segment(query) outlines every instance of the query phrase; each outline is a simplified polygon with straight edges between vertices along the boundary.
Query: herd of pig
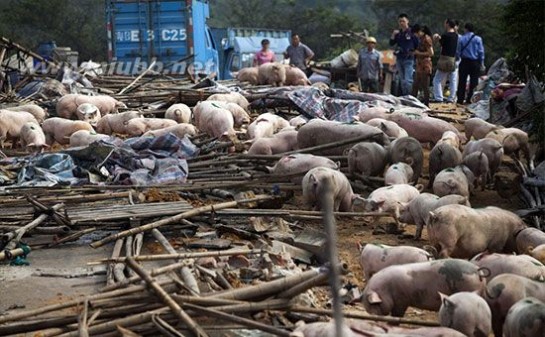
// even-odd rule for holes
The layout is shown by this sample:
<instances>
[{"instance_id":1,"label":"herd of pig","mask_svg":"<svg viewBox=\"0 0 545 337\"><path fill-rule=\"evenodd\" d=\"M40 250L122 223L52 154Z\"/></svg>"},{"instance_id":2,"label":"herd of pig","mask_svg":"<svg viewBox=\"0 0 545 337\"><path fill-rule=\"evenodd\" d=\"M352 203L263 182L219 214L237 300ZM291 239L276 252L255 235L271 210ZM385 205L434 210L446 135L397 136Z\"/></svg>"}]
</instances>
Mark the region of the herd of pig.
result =
<instances>
[{"instance_id":1,"label":"herd of pig","mask_svg":"<svg viewBox=\"0 0 545 337\"><path fill-rule=\"evenodd\" d=\"M419 239L426 227L431 254L419 248L404 246L392 247L368 244L361 250L361 263L367 282L361 298L366 310L372 314L403 316L408 307L438 311L443 330L424 330L415 335L444 336L487 336L492 329L496 336L543 336L545 331L545 233L525 225L514 213L494 207L472 209L469 201L478 185L483 189L492 181L505 154L519 160L529 160L528 135L519 129L497 126L476 118L465 121L465 135L449 123L412 108L390 111L380 107L367 108L359 112L351 124L317 119L308 120L301 115L287 120L273 113L264 113L252 119L249 114L249 102L241 93L231 92L213 95L191 108L184 104L175 104L169 107L163 118L145 118L139 111L129 111L124 104L109 96L64 95L56 104L56 117L49 117L44 109L36 105L26 105L0 110L0 146L7 140L39 152L55 143L72 147L84 146L113 135L156 137L170 133L178 137L195 136L199 132L218 139L226 138L234 142L244 139L249 154L260 155L280 154L303 148L320 147L311 154L286 154L273 166L268 168L271 174L290 178L300 186L305 204L311 209L322 210L321 197L325 192L332 197L335 211L351 211L355 206L367 211L385 212L391 215L400 230L408 224L416 225L415 239ZM365 198L353 192L349 178L364 178L383 175L385 186L374 190ZM429 144L431 148L429 159L429 188L433 193L421 193L425 187L420 183L425 159L423 147ZM410 336L412 333L376 325L367 336ZM276 78L277 64L271 64L269 69L254 69L256 77ZM310 324L299 328L308 337L323 336L327 329L313 329ZM355 138L363 140L355 145L319 146ZM343 168L327 156L347 156L348 166Z\"/></svg>"}]
</instances>

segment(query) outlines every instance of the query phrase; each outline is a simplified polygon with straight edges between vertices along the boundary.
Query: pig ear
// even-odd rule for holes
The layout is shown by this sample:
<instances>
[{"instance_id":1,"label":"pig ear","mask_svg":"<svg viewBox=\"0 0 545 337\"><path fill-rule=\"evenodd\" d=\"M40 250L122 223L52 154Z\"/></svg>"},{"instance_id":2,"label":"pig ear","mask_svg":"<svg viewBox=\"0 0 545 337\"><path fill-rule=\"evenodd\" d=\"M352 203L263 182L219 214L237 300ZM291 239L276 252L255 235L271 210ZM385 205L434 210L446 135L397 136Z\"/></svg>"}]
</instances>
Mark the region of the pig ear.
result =
<instances>
[{"instance_id":1,"label":"pig ear","mask_svg":"<svg viewBox=\"0 0 545 337\"><path fill-rule=\"evenodd\" d=\"M362 252L361 251L365 248L366 243L361 242L363 243L358 242L357 245L358 251Z\"/></svg>"},{"instance_id":2,"label":"pig ear","mask_svg":"<svg viewBox=\"0 0 545 337\"><path fill-rule=\"evenodd\" d=\"M424 189L424 185L422 184L419 184L415 185L415 188L420 192L422 192Z\"/></svg>"},{"instance_id":3,"label":"pig ear","mask_svg":"<svg viewBox=\"0 0 545 337\"><path fill-rule=\"evenodd\" d=\"M352 204L355 205L365 205L367 202L367 200L359 195L357 194L352 197Z\"/></svg>"},{"instance_id":4,"label":"pig ear","mask_svg":"<svg viewBox=\"0 0 545 337\"><path fill-rule=\"evenodd\" d=\"M531 253L533 251L535 247L533 246L528 246L526 251L528 252L526 253Z\"/></svg>"},{"instance_id":5,"label":"pig ear","mask_svg":"<svg viewBox=\"0 0 545 337\"><path fill-rule=\"evenodd\" d=\"M378 304L382 303L382 300L379 294L373 291L371 291L367 296L367 301L371 304Z\"/></svg>"},{"instance_id":6,"label":"pig ear","mask_svg":"<svg viewBox=\"0 0 545 337\"><path fill-rule=\"evenodd\" d=\"M273 171L273 167L267 166L264 167L267 169L268 173L272 173Z\"/></svg>"},{"instance_id":7,"label":"pig ear","mask_svg":"<svg viewBox=\"0 0 545 337\"><path fill-rule=\"evenodd\" d=\"M440 292L438 292L439 295L444 306L448 307L450 306L454 306L453 302L448 299L448 296Z\"/></svg>"},{"instance_id":8,"label":"pig ear","mask_svg":"<svg viewBox=\"0 0 545 337\"><path fill-rule=\"evenodd\" d=\"M374 211L375 210L383 206L385 202L385 200L380 201L376 201L372 200L368 203L370 203Z\"/></svg>"},{"instance_id":9,"label":"pig ear","mask_svg":"<svg viewBox=\"0 0 545 337\"><path fill-rule=\"evenodd\" d=\"M434 212L430 211L429 214L429 220L432 221L436 219L436 214Z\"/></svg>"}]
</instances>

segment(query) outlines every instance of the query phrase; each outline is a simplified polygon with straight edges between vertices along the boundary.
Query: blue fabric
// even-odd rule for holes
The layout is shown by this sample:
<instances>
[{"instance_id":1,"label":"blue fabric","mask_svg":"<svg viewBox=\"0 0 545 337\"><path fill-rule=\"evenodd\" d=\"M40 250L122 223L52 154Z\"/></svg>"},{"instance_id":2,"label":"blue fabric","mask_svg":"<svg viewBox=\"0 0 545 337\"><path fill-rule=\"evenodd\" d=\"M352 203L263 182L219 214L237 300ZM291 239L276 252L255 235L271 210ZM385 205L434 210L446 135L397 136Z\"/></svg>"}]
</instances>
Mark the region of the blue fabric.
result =
<instances>
[{"instance_id":1,"label":"blue fabric","mask_svg":"<svg viewBox=\"0 0 545 337\"><path fill-rule=\"evenodd\" d=\"M389 40L391 46L398 45L397 61L404 59L409 59L414 60L414 56L409 52L416 50L419 44L419 40L417 36L413 34L410 28L405 31L401 31L395 35L394 39Z\"/></svg>"},{"instance_id":2,"label":"blue fabric","mask_svg":"<svg viewBox=\"0 0 545 337\"><path fill-rule=\"evenodd\" d=\"M472 60L476 60L483 64L484 58L485 56L484 51L484 47L483 42L481 37L476 35L473 33L469 32L462 35L459 39L457 54L457 58L464 58ZM472 40L471 38L474 34L476 36ZM462 52L462 48L467 45L463 51Z\"/></svg>"},{"instance_id":3,"label":"blue fabric","mask_svg":"<svg viewBox=\"0 0 545 337\"><path fill-rule=\"evenodd\" d=\"M414 69L414 59L399 59L399 57L396 61L396 65L401 83L401 95L409 95L412 90L413 77Z\"/></svg>"}]
</instances>

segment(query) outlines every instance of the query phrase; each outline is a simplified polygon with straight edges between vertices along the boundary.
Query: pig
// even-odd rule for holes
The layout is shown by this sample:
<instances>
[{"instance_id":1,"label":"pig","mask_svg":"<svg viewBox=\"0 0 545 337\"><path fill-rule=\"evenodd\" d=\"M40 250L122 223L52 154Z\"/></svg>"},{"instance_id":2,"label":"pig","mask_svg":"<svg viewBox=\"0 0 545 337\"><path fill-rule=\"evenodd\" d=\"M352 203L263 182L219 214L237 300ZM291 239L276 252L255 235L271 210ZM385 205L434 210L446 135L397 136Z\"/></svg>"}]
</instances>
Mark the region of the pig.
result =
<instances>
[{"instance_id":1,"label":"pig","mask_svg":"<svg viewBox=\"0 0 545 337\"><path fill-rule=\"evenodd\" d=\"M111 136L103 134L99 134L94 131L80 130L75 132L70 136L69 141L69 147L78 147L87 146L97 141L105 139L109 139Z\"/></svg>"},{"instance_id":2,"label":"pig","mask_svg":"<svg viewBox=\"0 0 545 337\"><path fill-rule=\"evenodd\" d=\"M304 175L310 170L317 167L325 167L334 170L339 170L339 165L328 158L309 154L293 154L282 157L273 167L267 167L269 173L280 176L290 176L299 174L302 176L294 177L290 180L297 184L301 184L303 174Z\"/></svg>"},{"instance_id":3,"label":"pig","mask_svg":"<svg viewBox=\"0 0 545 337\"><path fill-rule=\"evenodd\" d=\"M241 82L249 82L249 84L253 85L257 85L259 84L258 77L258 67L249 67L241 69L240 70L236 75L236 79Z\"/></svg>"},{"instance_id":4,"label":"pig","mask_svg":"<svg viewBox=\"0 0 545 337\"><path fill-rule=\"evenodd\" d=\"M383 269L392 265L399 265L420 262L424 262L434 259L429 253L422 249L410 246L389 246L381 244L366 244L357 246L361 252L359 261L364 273L365 280L369 281L374 274Z\"/></svg>"},{"instance_id":5,"label":"pig","mask_svg":"<svg viewBox=\"0 0 545 337\"><path fill-rule=\"evenodd\" d=\"M496 337L503 337L503 327L510 308L516 303L521 300L529 297L533 297L541 301L545 301L545 283L532 280L519 275L509 274L501 274L489 281L483 292L482 296L489 306L492 312L492 329Z\"/></svg>"},{"instance_id":6,"label":"pig","mask_svg":"<svg viewBox=\"0 0 545 337\"><path fill-rule=\"evenodd\" d=\"M434 246L439 248L439 255L443 257L470 258L484 251L510 253L515 250L515 233L526 227L523 221L514 213L495 207L490 207L475 209L463 205L449 204L438 208L430 213L429 221L427 227L429 239Z\"/></svg>"},{"instance_id":7,"label":"pig","mask_svg":"<svg viewBox=\"0 0 545 337\"><path fill-rule=\"evenodd\" d=\"M157 130L162 129L168 127L176 126L178 123L174 120L158 118L136 118L128 121L126 128L127 134L132 137L140 136L147 132L151 130Z\"/></svg>"},{"instance_id":8,"label":"pig","mask_svg":"<svg viewBox=\"0 0 545 337\"><path fill-rule=\"evenodd\" d=\"M302 116L296 116L298 117L291 118L289 121L290 126L294 126L294 127L298 128L308 122L308 119Z\"/></svg>"},{"instance_id":9,"label":"pig","mask_svg":"<svg viewBox=\"0 0 545 337\"><path fill-rule=\"evenodd\" d=\"M273 62L275 63L267 63L263 64L258 67L258 81L260 85L271 85L279 87L284 85L286 81L286 67L279 63Z\"/></svg>"},{"instance_id":10,"label":"pig","mask_svg":"<svg viewBox=\"0 0 545 337\"><path fill-rule=\"evenodd\" d=\"M505 337L514 337L545 336L545 304L544 302L532 297L528 297L517 302L509 309L504 323L503 332Z\"/></svg>"},{"instance_id":11,"label":"pig","mask_svg":"<svg viewBox=\"0 0 545 337\"><path fill-rule=\"evenodd\" d=\"M233 116L234 122L234 126L237 127L250 123L250 117L246 111L240 106L236 103L220 101L207 100L199 104L200 109L208 106L208 107L212 106L214 108L221 108L230 111Z\"/></svg>"},{"instance_id":12,"label":"pig","mask_svg":"<svg viewBox=\"0 0 545 337\"><path fill-rule=\"evenodd\" d=\"M335 321L332 320L328 322L320 322L306 323L301 321L296 323L296 329L288 336L293 337L336 337L336 330ZM369 333L374 332L380 333L385 331L385 329L379 326L374 325L371 323L359 320L344 319L343 333L343 337L355 337L370 336ZM366 334L360 334L363 330Z\"/></svg>"},{"instance_id":13,"label":"pig","mask_svg":"<svg viewBox=\"0 0 545 337\"><path fill-rule=\"evenodd\" d=\"M401 327L392 327L388 329L388 334L383 336L396 336L401 337L403 336L410 337L465 337L465 335L453 329L445 327L425 327L413 329Z\"/></svg>"},{"instance_id":14,"label":"pig","mask_svg":"<svg viewBox=\"0 0 545 337\"><path fill-rule=\"evenodd\" d=\"M249 154L260 155L267 155L278 154L298 149L297 138L297 131L284 131L276 134L272 137L268 138L259 138L255 140L251 146L248 151Z\"/></svg>"},{"instance_id":15,"label":"pig","mask_svg":"<svg viewBox=\"0 0 545 337\"><path fill-rule=\"evenodd\" d=\"M366 123L370 120L378 118L381 119L388 120L388 119L391 114L391 113L390 109L378 106L379 107L372 107L361 110L355 117L355 119L361 122Z\"/></svg>"},{"instance_id":16,"label":"pig","mask_svg":"<svg viewBox=\"0 0 545 337\"><path fill-rule=\"evenodd\" d=\"M176 125L168 127L161 129L147 131L144 135L146 137L158 137L163 136L169 133L173 134L177 137L181 139L186 136L193 136L197 135L197 130L195 126L191 124L181 123Z\"/></svg>"},{"instance_id":17,"label":"pig","mask_svg":"<svg viewBox=\"0 0 545 337\"><path fill-rule=\"evenodd\" d=\"M383 146L388 145L389 141L388 137L379 129L362 123L358 124L345 124L333 121L327 121L318 119L314 119L299 128L298 137L299 148L306 148L341 141L339 140L352 139L358 137L366 137L365 141L371 142L373 141ZM317 151L316 153L322 155L342 155L352 147L352 145L344 145L338 147Z\"/></svg>"},{"instance_id":18,"label":"pig","mask_svg":"<svg viewBox=\"0 0 545 337\"><path fill-rule=\"evenodd\" d=\"M349 174L360 174L364 176L375 176L380 174L383 172L388 160L388 152L382 145L373 142L369 143L362 142L355 145L348 151L348 166Z\"/></svg>"},{"instance_id":19,"label":"pig","mask_svg":"<svg viewBox=\"0 0 545 337\"><path fill-rule=\"evenodd\" d=\"M404 204L400 214L400 222L414 224L417 226L414 238L418 240L421 236L423 228L428 224L430 212L442 206L453 204L465 205L466 206L471 207L467 197L465 197L458 195L448 195L441 197L428 193L422 193L405 205Z\"/></svg>"},{"instance_id":20,"label":"pig","mask_svg":"<svg viewBox=\"0 0 545 337\"><path fill-rule=\"evenodd\" d=\"M366 124L376 127L382 130L386 135L390 137L397 138L408 137L407 132L396 124L395 122L389 121L385 119L379 118L374 118L367 121Z\"/></svg>"},{"instance_id":21,"label":"pig","mask_svg":"<svg viewBox=\"0 0 545 337\"><path fill-rule=\"evenodd\" d=\"M539 229L531 227L525 228L519 232L515 236L517 249L516 250L518 254L528 254L532 248L537 247L545 243L545 233Z\"/></svg>"},{"instance_id":22,"label":"pig","mask_svg":"<svg viewBox=\"0 0 545 337\"><path fill-rule=\"evenodd\" d=\"M248 139L257 139L265 137L272 137L274 133L284 128L289 127L289 122L281 117L270 113L264 113L254 120L248 127Z\"/></svg>"},{"instance_id":23,"label":"pig","mask_svg":"<svg viewBox=\"0 0 545 337\"><path fill-rule=\"evenodd\" d=\"M400 184L408 184L412 183L412 179L414 174L412 167L408 164L402 162L396 163L390 166L386 171L384 175L384 183L386 186Z\"/></svg>"},{"instance_id":24,"label":"pig","mask_svg":"<svg viewBox=\"0 0 545 337\"><path fill-rule=\"evenodd\" d=\"M241 94L237 92L228 92L230 93L220 94L214 94L208 97L207 100L212 101L222 101L230 103L235 103L237 104L245 110L247 111L250 104L246 98L246 97Z\"/></svg>"},{"instance_id":25,"label":"pig","mask_svg":"<svg viewBox=\"0 0 545 337\"><path fill-rule=\"evenodd\" d=\"M80 130L85 130L90 132L94 131L93 127L88 123L83 121L75 121L57 117L46 119L42 125L42 127L46 137L46 144L51 145L55 142L61 145L66 145L70 143L70 136L76 132Z\"/></svg>"},{"instance_id":26,"label":"pig","mask_svg":"<svg viewBox=\"0 0 545 337\"><path fill-rule=\"evenodd\" d=\"M323 82L314 82L316 83L312 83L311 86L317 88L322 91L330 89L330 86L327 84Z\"/></svg>"},{"instance_id":27,"label":"pig","mask_svg":"<svg viewBox=\"0 0 545 337\"><path fill-rule=\"evenodd\" d=\"M4 142L8 139L12 139L12 147L14 147L16 142L20 137L21 131L24 125L29 122L38 123L36 119L31 113L24 111L20 111L0 110L0 147L4 149Z\"/></svg>"},{"instance_id":28,"label":"pig","mask_svg":"<svg viewBox=\"0 0 545 337\"><path fill-rule=\"evenodd\" d=\"M80 120L87 122L95 127L99 120L100 120L101 116L99 109L95 105L88 103L83 103L77 107L76 112L77 119Z\"/></svg>"},{"instance_id":29,"label":"pig","mask_svg":"<svg viewBox=\"0 0 545 337\"><path fill-rule=\"evenodd\" d=\"M95 105L100 111L100 115L103 116L113 113L117 113L119 108L126 108L125 104L109 96L105 95L92 96L77 94L69 94L60 98L56 106L57 116L68 119L77 119L77 107L84 103L89 103Z\"/></svg>"},{"instance_id":30,"label":"pig","mask_svg":"<svg viewBox=\"0 0 545 337\"><path fill-rule=\"evenodd\" d=\"M545 244L541 244L534 248L535 247L530 247L528 253L531 256L542 263L545 264Z\"/></svg>"},{"instance_id":31,"label":"pig","mask_svg":"<svg viewBox=\"0 0 545 337\"><path fill-rule=\"evenodd\" d=\"M35 104L24 104L26 105L22 105L14 107L7 107L6 110L13 111L24 111L29 113L33 115L40 125L49 115L45 109Z\"/></svg>"},{"instance_id":32,"label":"pig","mask_svg":"<svg viewBox=\"0 0 545 337\"><path fill-rule=\"evenodd\" d=\"M493 178L499 167L500 166L502 157L504 153L503 146L498 141L489 138L485 138L480 140L468 142L465 147L463 153L464 158L475 152L483 152L487 157L489 165L489 178Z\"/></svg>"},{"instance_id":33,"label":"pig","mask_svg":"<svg viewBox=\"0 0 545 337\"><path fill-rule=\"evenodd\" d=\"M285 69L285 83L283 84L290 86L307 86L311 84L307 76L302 70L297 67L288 65L284 65Z\"/></svg>"},{"instance_id":34,"label":"pig","mask_svg":"<svg viewBox=\"0 0 545 337\"><path fill-rule=\"evenodd\" d=\"M396 224L400 225L399 219L400 217L401 204L408 203L418 196L420 192L417 188L407 184L400 184L398 185L394 185L383 187L376 189L365 199L360 200L364 203L365 211L374 211L390 213L392 217L394 217Z\"/></svg>"},{"instance_id":35,"label":"pig","mask_svg":"<svg viewBox=\"0 0 545 337\"><path fill-rule=\"evenodd\" d=\"M419 141L414 138L410 137L404 137L394 140L389 149L389 153L390 161L393 163L403 162L408 164L412 167L413 171L413 176L411 180L415 183L417 183L422 171L423 164L423 160L424 156L422 147Z\"/></svg>"},{"instance_id":36,"label":"pig","mask_svg":"<svg viewBox=\"0 0 545 337\"><path fill-rule=\"evenodd\" d=\"M485 137L497 140L498 142L502 144L504 151L505 155L514 155L516 159L520 159L520 151L528 162L530 159L529 138L527 133L517 128L503 128L505 129L500 129L489 132Z\"/></svg>"},{"instance_id":37,"label":"pig","mask_svg":"<svg viewBox=\"0 0 545 337\"><path fill-rule=\"evenodd\" d=\"M409 306L427 310L438 311L442 303L439 293L449 295L464 291L482 291L485 285L485 281L478 267L467 261L459 259L445 259L441 260L390 266L374 274L367 283L362 295L362 301L366 311L370 314L379 315L391 315L397 317L403 317Z\"/></svg>"},{"instance_id":38,"label":"pig","mask_svg":"<svg viewBox=\"0 0 545 337\"><path fill-rule=\"evenodd\" d=\"M542 263L530 256L526 255L512 255L482 252L474 257L469 261L480 267L487 268L490 274L486 276L488 281L500 274L507 273L520 275L538 281L545 282L545 267Z\"/></svg>"},{"instance_id":39,"label":"pig","mask_svg":"<svg viewBox=\"0 0 545 337\"><path fill-rule=\"evenodd\" d=\"M409 134L409 136L413 137L422 143L429 143L436 144L443 136L446 131L450 131L457 135L462 141L465 141L465 136L461 135L453 125L440 119L427 116L425 116L418 118L411 118L404 114L394 113L388 117L388 120L395 122Z\"/></svg>"},{"instance_id":40,"label":"pig","mask_svg":"<svg viewBox=\"0 0 545 337\"><path fill-rule=\"evenodd\" d=\"M465 197L469 197L471 192L473 191L475 178L472 172L464 165L459 165L453 168L448 168L441 171L436 177L433 183L433 193L441 197L452 194L457 194Z\"/></svg>"},{"instance_id":41,"label":"pig","mask_svg":"<svg viewBox=\"0 0 545 337\"><path fill-rule=\"evenodd\" d=\"M111 135L114 133L121 134L128 134L127 127L129 121L133 119L142 118L141 113L137 111L128 111L121 113L115 114L111 114L104 116L97 122L96 129L97 133Z\"/></svg>"},{"instance_id":42,"label":"pig","mask_svg":"<svg viewBox=\"0 0 545 337\"><path fill-rule=\"evenodd\" d=\"M461 148L460 147L460 141L459 134L452 131L445 131L440 139L437 144L443 143L448 144L457 149Z\"/></svg>"},{"instance_id":43,"label":"pig","mask_svg":"<svg viewBox=\"0 0 545 337\"><path fill-rule=\"evenodd\" d=\"M210 136L219 138L223 136L235 137L234 122L233 116L231 112L217 105L206 102L199 102L194 109L194 115L196 127Z\"/></svg>"},{"instance_id":44,"label":"pig","mask_svg":"<svg viewBox=\"0 0 545 337\"><path fill-rule=\"evenodd\" d=\"M311 207L316 211L322 210L321 196L328 191L324 191L324 184L326 180L329 180L332 188L332 195L334 207L334 211L348 212L351 211L355 200L359 198L359 195L353 193L350 183L344 174L336 170L325 167L317 167L308 171L303 178L302 183L303 198L307 206Z\"/></svg>"},{"instance_id":45,"label":"pig","mask_svg":"<svg viewBox=\"0 0 545 337\"><path fill-rule=\"evenodd\" d=\"M472 172L476 179L475 188L477 188L480 184L482 192L483 190L484 192L486 184L488 180L489 170L489 164L488 157L482 152L474 152L470 154L463 159L463 165L467 166Z\"/></svg>"},{"instance_id":46,"label":"pig","mask_svg":"<svg viewBox=\"0 0 545 337\"><path fill-rule=\"evenodd\" d=\"M175 121L178 123L190 123L191 121L191 114L192 116L191 110L186 104L180 103L179 103L171 105L166 111L165 114L165 119L170 119Z\"/></svg>"},{"instance_id":47,"label":"pig","mask_svg":"<svg viewBox=\"0 0 545 337\"><path fill-rule=\"evenodd\" d=\"M469 337L488 337L492 330L492 313L486 301L475 292L459 292L449 296L440 293L442 303L439 312L439 321L441 326L454 329Z\"/></svg>"},{"instance_id":48,"label":"pig","mask_svg":"<svg viewBox=\"0 0 545 337\"><path fill-rule=\"evenodd\" d=\"M462 154L459 150L457 146L453 146L450 142L439 142L434 146L429 155L429 181L428 188L431 188L438 173L445 169L450 168L454 168L462 163Z\"/></svg>"},{"instance_id":49,"label":"pig","mask_svg":"<svg viewBox=\"0 0 545 337\"><path fill-rule=\"evenodd\" d=\"M36 152L42 152L44 148L48 146L46 142L45 135L42 129L38 123L32 122L27 122L22 126L20 134L20 140L21 146L28 150L32 150Z\"/></svg>"},{"instance_id":50,"label":"pig","mask_svg":"<svg viewBox=\"0 0 545 337\"><path fill-rule=\"evenodd\" d=\"M486 137L486 135L492 131L497 130L503 128L502 126L498 126L494 124L489 123L480 118L470 118L464 122L465 130L465 134L468 141L472 140L472 136L476 140L482 139Z\"/></svg>"}]
</instances>

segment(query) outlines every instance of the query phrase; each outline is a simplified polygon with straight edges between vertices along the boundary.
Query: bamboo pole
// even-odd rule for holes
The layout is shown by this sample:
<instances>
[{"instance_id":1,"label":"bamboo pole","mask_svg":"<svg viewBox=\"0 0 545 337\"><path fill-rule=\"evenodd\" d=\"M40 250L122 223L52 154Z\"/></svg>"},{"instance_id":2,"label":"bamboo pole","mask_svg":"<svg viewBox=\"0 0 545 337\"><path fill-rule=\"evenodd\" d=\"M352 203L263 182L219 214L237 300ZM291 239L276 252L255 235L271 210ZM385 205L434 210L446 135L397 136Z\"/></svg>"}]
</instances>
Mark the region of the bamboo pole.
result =
<instances>
[{"instance_id":1,"label":"bamboo pole","mask_svg":"<svg viewBox=\"0 0 545 337\"><path fill-rule=\"evenodd\" d=\"M165 303L178 318L180 322L188 326L196 337L206 337L209 335L179 306L170 296L146 271L141 268L133 258L129 257L127 261L128 266L136 272L148 285L153 290L163 303Z\"/></svg>"},{"instance_id":2,"label":"bamboo pole","mask_svg":"<svg viewBox=\"0 0 545 337\"><path fill-rule=\"evenodd\" d=\"M287 308L291 306L291 299L273 299L268 301L256 302L247 302L239 304L226 305L222 306L216 306L211 309L227 313L236 314L248 313L267 310L278 310Z\"/></svg>"},{"instance_id":3,"label":"bamboo pole","mask_svg":"<svg viewBox=\"0 0 545 337\"><path fill-rule=\"evenodd\" d=\"M116 94L119 96L126 92L131 87L137 82L147 73L155 66L156 62L156 60L155 59L145 71L144 71L137 77L128 85Z\"/></svg>"},{"instance_id":4,"label":"bamboo pole","mask_svg":"<svg viewBox=\"0 0 545 337\"><path fill-rule=\"evenodd\" d=\"M213 205L209 205L197 208L183 213L150 223L146 225L137 227L111 235L101 240L95 242L91 244L91 247L96 248L100 247L107 243L111 242L117 239L129 236L159 227L163 225L172 223L180 220L189 218L204 213L226 208L234 207L242 204L259 201L269 200L274 198L273 196L263 195L259 195L254 198L236 201L226 202Z\"/></svg>"},{"instance_id":5,"label":"bamboo pole","mask_svg":"<svg viewBox=\"0 0 545 337\"><path fill-rule=\"evenodd\" d=\"M107 271L106 286L111 285L115 283L114 272L114 271L116 264L114 263L109 263L107 267ZM115 244L113 249L111 258L115 258L119 257L120 254L123 247L123 239L118 239Z\"/></svg>"}]
</instances>

